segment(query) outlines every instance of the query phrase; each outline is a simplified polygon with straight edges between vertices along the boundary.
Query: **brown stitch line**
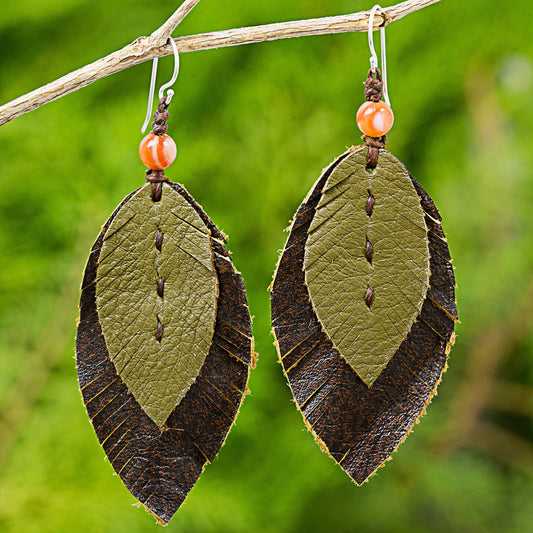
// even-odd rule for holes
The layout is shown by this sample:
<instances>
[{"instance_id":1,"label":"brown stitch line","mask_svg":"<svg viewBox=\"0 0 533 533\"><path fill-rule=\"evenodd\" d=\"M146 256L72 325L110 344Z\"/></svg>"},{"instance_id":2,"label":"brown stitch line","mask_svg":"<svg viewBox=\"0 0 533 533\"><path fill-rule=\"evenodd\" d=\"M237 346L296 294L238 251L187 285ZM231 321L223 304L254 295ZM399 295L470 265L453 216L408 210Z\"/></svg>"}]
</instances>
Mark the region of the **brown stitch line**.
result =
<instances>
[{"instance_id":1,"label":"brown stitch line","mask_svg":"<svg viewBox=\"0 0 533 533\"><path fill-rule=\"evenodd\" d=\"M398 328L396 324L385 311L386 310L382 310L388 320L398 332L399 332ZM350 348L358 341L360 334L352 341L352 343L347 347ZM381 327L382 331L386 331L382 323L378 323ZM340 343L344 341L347 337L348 333L340 340ZM358 354L359 352L359 348L354 354L354 356ZM374 298L372 296L372 303Z\"/></svg>"},{"instance_id":2,"label":"brown stitch line","mask_svg":"<svg viewBox=\"0 0 533 533\"><path fill-rule=\"evenodd\" d=\"M156 249L160 252L162 251L163 235L164 235L161 229L158 228L156 232L156 236L155 243Z\"/></svg>"},{"instance_id":3,"label":"brown stitch line","mask_svg":"<svg viewBox=\"0 0 533 533\"><path fill-rule=\"evenodd\" d=\"M159 227L156 232L155 243L156 248L160 253L162 249L163 233ZM161 343L162 336L163 332L163 326L158 316L157 317L157 328L155 337L158 342ZM160 275L157 281L157 293L160 298L163 298L164 294L164 280ZM160 189L159 196L159 200L161 199L162 187L161 183L156 184L152 183L153 200L156 201L154 197L155 191L154 186L158 185Z\"/></svg>"},{"instance_id":4,"label":"brown stitch line","mask_svg":"<svg viewBox=\"0 0 533 533\"><path fill-rule=\"evenodd\" d=\"M170 183L170 181L168 177L164 174L164 170L160 170L148 169L145 173L145 177L146 181L153 184L154 183L164 183L162 182Z\"/></svg>"},{"instance_id":5,"label":"brown stitch line","mask_svg":"<svg viewBox=\"0 0 533 533\"><path fill-rule=\"evenodd\" d=\"M374 291L369 287L368 287L364 297L364 300L369 309L370 309L374 300Z\"/></svg>"},{"instance_id":6,"label":"brown stitch line","mask_svg":"<svg viewBox=\"0 0 533 533\"><path fill-rule=\"evenodd\" d=\"M157 328L155 337L158 342L161 342L162 337L164 328L158 316L157 319Z\"/></svg>"},{"instance_id":7,"label":"brown stitch line","mask_svg":"<svg viewBox=\"0 0 533 533\"><path fill-rule=\"evenodd\" d=\"M159 297L163 298L164 294L164 285L165 283L162 277L160 276L157 281L157 292Z\"/></svg>"},{"instance_id":8,"label":"brown stitch line","mask_svg":"<svg viewBox=\"0 0 533 533\"><path fill-rule=\"evenodd\" d=\"M369 217L372 215L374 203L375 203L375 199L372 194L368 191L369 196L368 197L366 207L366 212Z\"/></svg>"},{"instance_id":9,"label":"brown stitch line","mask_svg":"<svg viewBox=\"0 0 533 533\"><path fill-rule=\"evenodd\" d=\"M368 70L367 78L364 83L365 87L364 95L366 100L370 102L379 102L383 97L383 85L381 71L376 67L374 73L372 69ZM366 169L375 169L378 163L379 149L385 147L386 141L386 135L376 138L365 135L364 134L363 139L369 148Z\"/></svg>"},{"instance_id":10,"label":"brown stitch line","mask_svg":"<svg viewBox=\"0 0 533 533\"><path fill-rule=\"evenodd\" d=\"M373 250L373 245L372 245L367 236L366 240L365 257L370 264L372 264Z\"/></svg>"}]
</instances>

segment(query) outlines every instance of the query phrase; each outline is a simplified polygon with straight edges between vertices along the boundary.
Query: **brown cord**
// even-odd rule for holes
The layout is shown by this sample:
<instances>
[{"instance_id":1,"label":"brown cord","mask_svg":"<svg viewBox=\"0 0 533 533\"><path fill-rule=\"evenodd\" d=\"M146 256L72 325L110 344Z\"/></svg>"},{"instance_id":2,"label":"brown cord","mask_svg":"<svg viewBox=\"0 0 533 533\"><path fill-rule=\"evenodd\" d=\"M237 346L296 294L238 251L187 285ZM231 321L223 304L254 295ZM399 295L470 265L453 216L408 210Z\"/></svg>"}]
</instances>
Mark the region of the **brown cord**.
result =
<instances>
[{"instance_id":1,"label":"brown cord","mask_svg":"<svg viewBox=\"0 0 533 533\"><path fill-rule=\"evenodd\" d=\"M154 115L154 120L152 124L153 133L156 135L162 135L166 133L168 128L166 121L169 117L168 108L167 98L165 96L159 100L157 109Z\"/></svg>"},{"instance_id":2,"label":"brown cord","mask_svg":"<svg viewBox=\"0 0 533 533\"><path fill-rule=\"evenodd\" d=\"M369 149L366 168L372 170L376 168L378 161L379 149L385 147L386 143L386 135L379 137L371 137L366 135L362 137Z\"/></svg>"},{"instance_id":3,"label":"brown cord","mask_svg":"<svg viewBox=\"0 0 533 533\"><path fill-rule=\"evenodd\" d=\"M168 126L165 121L169 118L167 98L164 97L159 100L157 109L154 115L154 121L152 124L153 133L160 136L167 133ZM152 184L152 201L157 202L161 201L162 191L162 182L169 182L169 180L164 174L164 170L156 170L150 169L146 171L146 180Z\"/></svg>"},{"instance_id":4,"label":"brown cord","mask_svg":"<svg viewBox=\"0 0 533 533\"><path fill-rule=\"evenodd\" d=\"M377 67L374 74L371 68L368 72L367 78L364 83L365 87L364 95L367 101L378 102L383 98L383 85L381 71ZM378 163L379 149L384 148L386 143L386 136L376 137L365 136L362 137L369 149L367 161L367 169L375 169Z\"/></svg>"},{"instance_id":5,"label":"brown cord","mask_svg":"<svg viewBox=\"0 0 533 533\"><path fill-rule=\"evenodd\" d=\"M365 91L364 92L366 100L376 102L382 100L383 96L383 85L381 71L377 67L374 76L371 69L368 71L367 78L364 83L365 87Z\"/></svg>"},{"instance_id":6,"label":"brown cord","mask_svg":"<svg viewBox=\"0 0 533 533\"><path fill-rule=\"evenodd\" d=\"M162 183L171 181L164 174L164 170L154 170L150 169L146 171L145 178L152 186L152 199L154 202L158 202L161 200L162 192Z\"/></svg>"},{"instance_id":7,"label":"brown cord","mask_svg":"<svg viewBox=\"0 0 533 533\"><path fill-rule=\"evenodd\" d=\"M146 171L145 180L151 183L156 183L169 182L169 181L168 177L164 175L164 170L154 170L150 169Z\"/></svg>"}]
</instances>

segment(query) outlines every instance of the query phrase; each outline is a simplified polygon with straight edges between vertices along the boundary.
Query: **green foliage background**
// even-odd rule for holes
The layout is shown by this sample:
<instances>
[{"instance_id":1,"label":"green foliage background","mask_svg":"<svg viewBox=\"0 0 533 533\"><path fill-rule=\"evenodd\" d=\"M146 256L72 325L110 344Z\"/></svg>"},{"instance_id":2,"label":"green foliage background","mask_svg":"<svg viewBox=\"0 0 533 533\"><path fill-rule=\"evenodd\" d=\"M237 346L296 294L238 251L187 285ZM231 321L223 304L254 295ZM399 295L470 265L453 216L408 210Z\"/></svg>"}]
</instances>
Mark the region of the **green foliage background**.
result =
<instances>
[{"instance_id":1,"label":"green foliage background","mask_svg":"<svg viewBox=\"0 0 533 533\"><path fill-rule=\"evenodd\" d=\"M361 101L369 54L365 34L330 35L183 54L169 128L181 151L167 175L184 184L229 238L229 246L247 287L259 358L241 414L218 458L207 469L167 529L173 532L467 532L533 532L533 274L532 220L533 43L531 39L532 2L444 1L395 23L387 28L390 94L397 119L387 146L423 184L440 208L456 268L461 321L449 369L427 416L384 468L359 489L315 444L294 405L277 360L270 333L268 285L286 236L282 231L323 167L360 138L352 118ZM81 274L90 248L102 223L125 195L143 183L143 167L137 156L151 65L144 64L105 79L0 127L0 532L159 532L151 515L130 506L135 501L112 472L89 423L77 387L73 350ZM58 0L0 0L0 103L4 103L153 31L176 7L177 2ZM353 12L372 6L361 1L202 0L174 35ZM172 60L161 61L159 81L170 76Z\"/></svg>"}]
</instances>

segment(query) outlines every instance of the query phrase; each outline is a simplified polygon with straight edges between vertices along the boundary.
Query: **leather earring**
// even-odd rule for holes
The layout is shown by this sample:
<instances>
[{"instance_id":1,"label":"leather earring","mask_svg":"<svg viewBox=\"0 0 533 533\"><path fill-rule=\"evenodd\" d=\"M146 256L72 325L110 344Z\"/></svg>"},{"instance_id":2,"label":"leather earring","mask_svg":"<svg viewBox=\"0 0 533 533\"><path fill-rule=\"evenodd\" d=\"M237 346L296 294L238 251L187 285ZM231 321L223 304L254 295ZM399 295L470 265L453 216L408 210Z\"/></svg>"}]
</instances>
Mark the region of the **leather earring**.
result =
<instances>
[{"instance_id":1,"label":"leather earring","mask_svg":"<svg viewBox=\"0 0 533 533\"><path fill-rule=\"evenodd\" d=\"M170 39L175 55L174 78L159 91L160 98L151 133L142 140L139 153L148 170L146 176L147 183L126 197L106 222L91 251L83 280L76 348L79 383L85 406L98 438L113 467L128 489L161 523L166 524L184 500L206 465L214 459L234 422L247 387L249 369L253 366L251 321L243 283L224 245L225 238L189 193L179 184L170 182L163 172L177 156L174 141L166 134L169 102L174 92L163 93L177 78L179 59L175 42ZM154 59L149 108L149 115L157 65Z\"/></svg>"},{"instance_id":2,"label":"leather earring","mask_svg":"<svg viewBox=\"0 0 533 533\"><path fill-rule=\"evenodd\" d=\"M382 99L384 93L387 100L384 31L381 27L383 80L379 69L372 39L375 5L369 19L369 38L372 55L365 92L367 101L357 112L357 122L364 135L365 145L351 148L339 157L324 171L296 213L273 280L271 299L273 332L281 363L298 407L317 442L346 472L357 484L362 484L391 454L406 437L436 392L454 337L454 325L457 320L454 275L446 239L441 226L441 218L432 200L399 160L385 150L386 134L393 122L392 109Z\"/></svg>"}]
</instances>

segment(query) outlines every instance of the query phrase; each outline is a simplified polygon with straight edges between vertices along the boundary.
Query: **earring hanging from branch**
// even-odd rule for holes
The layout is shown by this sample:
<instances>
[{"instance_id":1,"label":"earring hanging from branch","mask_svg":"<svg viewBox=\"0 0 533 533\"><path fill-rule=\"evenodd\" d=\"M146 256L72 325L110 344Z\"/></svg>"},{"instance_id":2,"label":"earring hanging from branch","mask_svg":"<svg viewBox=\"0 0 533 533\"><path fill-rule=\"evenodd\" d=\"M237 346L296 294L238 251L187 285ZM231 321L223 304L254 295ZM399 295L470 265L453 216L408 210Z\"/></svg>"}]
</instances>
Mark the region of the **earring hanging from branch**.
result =
<instances>
[{"instance_id":1,"label":"earring hanging from branch","mask_svg":"<svg viewBox=\"0 0 533 533\"><path fill-rule=\"evenodd\" d=\"M358 109L356 121L363 134L364 145L348 149L325 170L297 211L272 284L272 325L281 365L306 424L323 450L330 454L357 484L361 484L386 461L411 430L436 392L454 339L454 326L457 316L454 291L455 283L448 246L441 225L441 218L431 198L397 158L385 150L386 136L394 121L387 94L384 28L380 29L382 40L382 72L378 68L372 33L374 13L382 9L377 5L372 9L368 26L371 63L365 86L366 102Z\"/></svg>"},{"instance_id":2,"label":"earring hanging from branch","mask_svg":"<svg viewBox=\"0 0 533 533\"><path fill-rule=\"evenodd\" d=\"M83 280L76 348L79 383L84 402L99 441L116 472L129 490L161 523L166 524L182 503L208 462L214 459L234 422L245 393L250 369L254 365L251 323L242 277L235 269L225 245L225 237L182 185L170 181L164 172L176 157L176 145L167 133L168 108L173 92L163 92L176 81L179 64L178 50L173 43L175 64L172 80L160 89L160 97L151 132L140 142L139 155L147 167L145 184L124 199L105 224L91 251ZM150 93L154 91L157 64L154 60ZM151 112L153 98L149 97L148 118Z\"/></svg>"},{"instance_id":3,"label":"earring hanging from branch","mask_svg":"<svg viewBox=\"0 0 533 533\"><path fill-rule=\"evenodd\" d=\"M0 126L43 105L84 87L97 80L141 63L147 60L167 54L166 50L160 46L162 35L168 36L183 19L197 2L188 2L189 5L182 9L183 5L157 30L149 37L139 37L132 43L117 51L5 104L0 107ZM358 31L366 31L368 18L367 11L352 14L255 26L186 36L176 39L180 52L187 52L262 42L288 38ZM441 1L439 0L407 0L381 10L382 24L388 24L418 10Z\"/></svg>"}]
</instances>

